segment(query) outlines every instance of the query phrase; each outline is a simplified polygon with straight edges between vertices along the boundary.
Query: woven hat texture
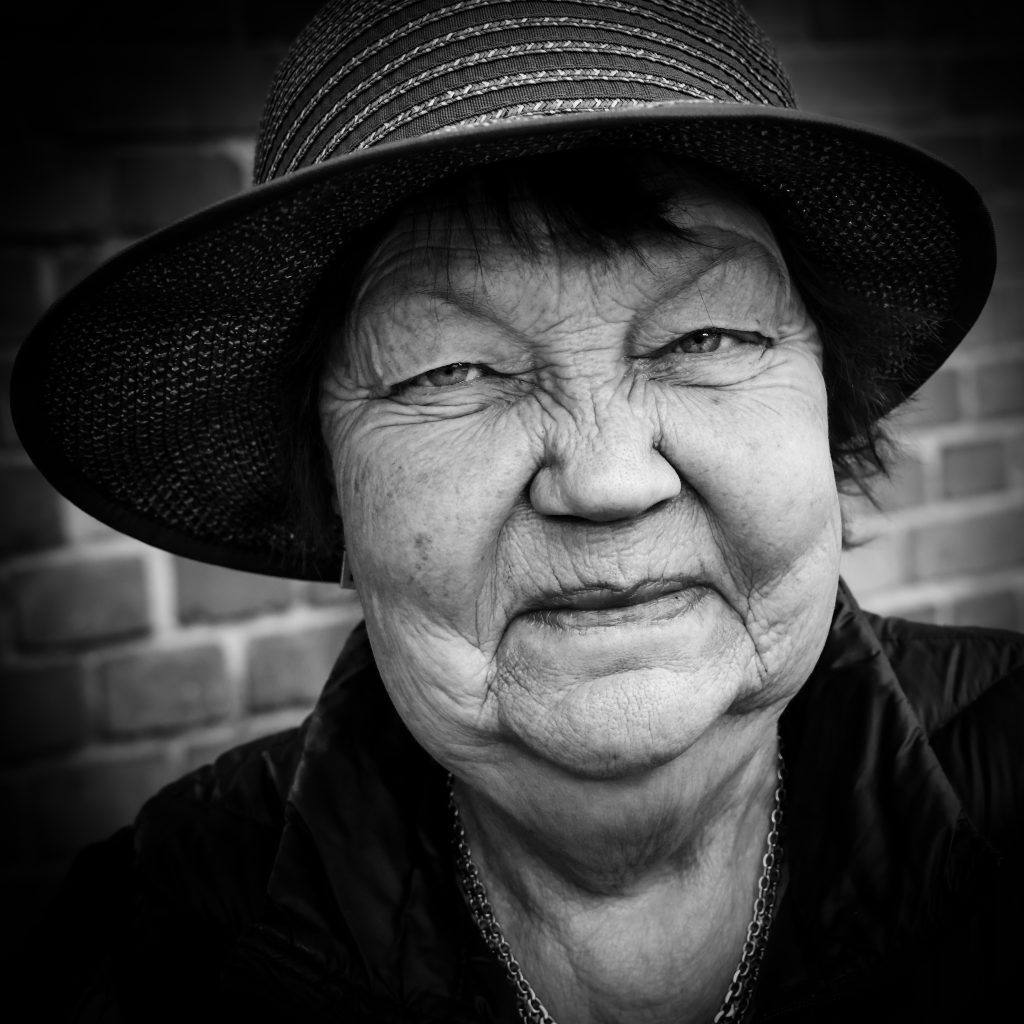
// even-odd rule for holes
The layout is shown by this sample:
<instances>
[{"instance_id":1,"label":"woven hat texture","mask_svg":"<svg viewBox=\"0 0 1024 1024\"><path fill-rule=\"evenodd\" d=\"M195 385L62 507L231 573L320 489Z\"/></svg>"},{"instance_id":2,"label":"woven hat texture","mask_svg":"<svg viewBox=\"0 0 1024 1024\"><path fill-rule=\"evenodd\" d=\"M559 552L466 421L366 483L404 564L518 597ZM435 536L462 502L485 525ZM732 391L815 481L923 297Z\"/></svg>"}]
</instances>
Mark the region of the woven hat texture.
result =
<instances>
[{"instance_id":1,"label":"woven hat texture","mask_svg":"<svg viewBox=\"0 0 1024 1024\"><path fill-rule=\"evenodd\" d=\"M188 557L250 571L312 579L336 579L341 555L340 531L324 551L305 552L287 510L287 468L279 449L281 371L325 271L353 235L405 199L465 168L534 154L627 147L676 155L726 174L767 206L823 273L877 312L877 327L892 340L887 370L897 400L910 394L939 366L978 315L992 281L995 254L990 220L973 188L950 168L915 148L865 128L801 112L769 42L739 6L729 0L340 0L324 7L286 55L271 90L259 129L254 188L145 239L98 270L54 307L24 343L11 381L15 422L27 450L52 483L88 512L130 535ZM922 314L909 328L899 309Z\"/></svg>"}]
</instances>

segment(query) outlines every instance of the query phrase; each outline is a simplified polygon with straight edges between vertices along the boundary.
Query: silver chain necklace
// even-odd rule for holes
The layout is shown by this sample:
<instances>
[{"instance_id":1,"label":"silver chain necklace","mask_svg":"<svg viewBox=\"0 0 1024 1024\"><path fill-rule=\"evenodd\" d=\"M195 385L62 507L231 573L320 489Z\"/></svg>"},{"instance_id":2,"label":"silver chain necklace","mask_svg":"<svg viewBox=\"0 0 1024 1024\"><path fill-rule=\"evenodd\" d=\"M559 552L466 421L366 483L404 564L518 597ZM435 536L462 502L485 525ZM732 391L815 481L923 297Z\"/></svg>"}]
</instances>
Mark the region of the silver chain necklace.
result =
<instances>
[{"instance_id":1,"label":"silver chain necklace","mask_svg":"<svg viewBox=\"0 0 1024 1024\"><path fill-rule=\"evenodd\" d=\"M785 767L780 743L778 754L774 802L753 912L739 962L713 1023L742 1021L754 991L771 924L782 857L780 842L785 792ZM454 778L449 772L447 783L459 882L472 916L485 942L505 969L516 992L519 1015L523 1024L556 1024L528 982L505 937L488 899L485 887L474 863L454 793Z\"/></svg>"}]
</instances>

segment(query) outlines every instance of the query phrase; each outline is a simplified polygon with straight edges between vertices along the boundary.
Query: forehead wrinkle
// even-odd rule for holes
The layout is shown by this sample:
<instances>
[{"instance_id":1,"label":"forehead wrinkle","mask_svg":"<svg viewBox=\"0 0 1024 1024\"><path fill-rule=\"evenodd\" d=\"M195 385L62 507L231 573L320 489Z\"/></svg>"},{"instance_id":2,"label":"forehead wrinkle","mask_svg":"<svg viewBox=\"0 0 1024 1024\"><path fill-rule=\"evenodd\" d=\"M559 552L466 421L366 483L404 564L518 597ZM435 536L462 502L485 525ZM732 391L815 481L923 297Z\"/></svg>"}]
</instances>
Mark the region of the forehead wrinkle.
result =
<instances>
[{"instance_id":1,"label":"forehead wrinkle","mask_svg":"<svg viewBox=\"0 0 1024 1024\"><path fill-rule=\"evenodd\" d=\"M728 264L755 266L763 265L776 283L782 285L788 292L791 285L789 271L779 253L771 246L756 237L729 229L701 227L690 229L696 245L689 247L684 260L688 277L674 278L679 285L667 293L668 297L691 288L713 272ZM675 275L669 268L666 273Z\"/></svg>"},{"instance_id":2,"label":"forehead wrinkle","mask_svg":"<svg viewBox=\"0 0 1024 1024\"><path fill-rule=\"evenodd\" d=\"M427 267L421 259L408 273L414 287L404 290L405 300L421 298L427 310L440 320L442 307L451 307L464 316L498 327L524 343L530 340L529 324L560 306L574 268L565 266L566 260L578 258L575 253L567 253L555 245L543 252L530 253L502 245L494 248L462 249L437 247L439 258ZM594 292L601 291L596 279L601 271L588 259L582 267ZM545 330L556 328L571 317L567 312L554 321L545 323ZM492 286L501 279L511 287ZM467 264L471 274L458 273Z\"/></svg>"},{"instance_id":3,"label":"forehead wrinkle","mask_svg":"<svg viewBox=\"0 0 1024 1024\"><path fill-rule=\"evenodd\" d=\"M789 301L791 286L787 267L771 243L770 229L764 224L765 240L750 232L715 222L683 224L691 243L667 233L636 237L635 244L615 254L565 243L556 233L545 232L534 252L517 244L499 224L470 225L434 220L438 211L423 211L386 237L371 257L350 309L360 320L365 302L377 289L402 291L408 300L418 295L426 299L424 314L439 322L443 317L443 306L450 306L469 317L515 335L522 344L528 340L514 324L515 311L497 300L502 291L489 288L488 280L510 268L518 278L514 306L525 297L542 295L546 289L531 290L529 278L542 273L544 284L550 289L552 275L559 289L565 284L561 272L566 262L582 262L593 291L600 290L599 279L608 272L631 275L642 269L655 287L642 287L642 300L635 312L645 319L655 305L698 292L709 275L729 265L750 267L742 275L749 277L759 264L783 291L771 304L776 310ZM544 273L544 264L553 259L558 266L554 275Z\"/></svg>"},{"instance_id":4,"label":"forehead wrinkle","mask_svg":"<svg viewBox=\"0 0 1024 1024\"><path fill-rule=\"evenodd\" d=\"M366 330L368 313L375 314L370 320L382 315L389 316L395 324L401 308L404 320L419 316L429 316L438 325L443 319L443 306L448 306L473 319L508 330L509 326L480 298L485 294L482 288L465 289L456 287L452 277L452 265L461 259L473 262L480 272L482 256L480 248L471 237L463 247L454 244L454 232L449 232L446 238L435 240L424 237L413 223L388 235L370 256L354 294L346 319L348 331ZM401 303L392 301L396 295L401 295Z\"/></svg>"},{"instance_id":5,"label":"forehead wrinkle","mask_svg":"<svg viewBox=\"0 0 1024 1024\"><path fill-rule=\"evenodd\" d=\"M736 315L753 316L760 322L763 314L765 326L773 325L775 329L797 312L791 279L781 258L758 240L729 232L735 243L726 248L720 244L701 261L702 265L693 273L692 262L688 259L685 273L672 277L668 286L660 294L658 302L641 319L637 329L657 318L659 312L670 314L677 304L686 306L695 299L708 317L709 326L730 326L720 318ZM663 268L662 276L671 276L671 268Z\"/></svg>"},{"instance_id":6,"label":"forehead wrinkle","mask_svg":"<svg viewBox=\"0 0 1024 1024\"><path fill-rule=\"evenodd\" d=\"M455 296L443 292L418 289L410 294L406 292L401 303L374 303L375 314L367 317L365 309L354 319L354 326L370 342L366 347L366 357L375 373L383 378L389 371L389 365L383 354L392 347L383 340L380 317L387 317L391 326L397 326L406 336L422 340L422 332L416 329L428 316L438 330L443 330L446 319L444 307L455 309L460 319L498 329L503 336L521 345L525 343L525 338L514 326L499 315L491 313L467 296L461 301Z\"/></svg>"}]
</instances>

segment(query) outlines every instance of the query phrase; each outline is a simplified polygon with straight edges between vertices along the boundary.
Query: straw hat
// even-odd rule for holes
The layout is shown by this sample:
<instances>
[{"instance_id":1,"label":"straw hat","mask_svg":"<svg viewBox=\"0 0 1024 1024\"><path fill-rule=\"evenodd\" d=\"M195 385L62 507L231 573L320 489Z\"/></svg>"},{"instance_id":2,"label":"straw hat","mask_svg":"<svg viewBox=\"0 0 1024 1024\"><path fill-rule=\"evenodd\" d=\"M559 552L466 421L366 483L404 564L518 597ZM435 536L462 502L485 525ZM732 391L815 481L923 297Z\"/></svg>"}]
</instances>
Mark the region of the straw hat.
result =
<instances>
[{"instance_id":1,"label":"straw hat","mask_svg":"<svg viewBox=\"0 0 1024 1024\"><path fill-rule=\"evenodd\" d=\"M341 559L341 535L306 560L289 508L278 396L283 364L310 315L310 301L324 273L355 233L410 196L461 170L519 156L625 146L677 155L741 184L827 276L876 313L877 328L890 340L885 374L896 402L910 394L938 367L976 319L991 285L995 253L990 220L975 190L951 168L915 148L870 130L797 110L790 85L766 38L736 3L724 0L338 0L328 4L300 36L278 70L259 129L254 189L156 233L115 257L62 299L35 328L20 351L11 384L15 422L27 451L51 482L80 507L125 533L179 554L224 566L297 578L336 579ZM896 310L922 314L907 321Z\"/></svg>"}]
</instances>

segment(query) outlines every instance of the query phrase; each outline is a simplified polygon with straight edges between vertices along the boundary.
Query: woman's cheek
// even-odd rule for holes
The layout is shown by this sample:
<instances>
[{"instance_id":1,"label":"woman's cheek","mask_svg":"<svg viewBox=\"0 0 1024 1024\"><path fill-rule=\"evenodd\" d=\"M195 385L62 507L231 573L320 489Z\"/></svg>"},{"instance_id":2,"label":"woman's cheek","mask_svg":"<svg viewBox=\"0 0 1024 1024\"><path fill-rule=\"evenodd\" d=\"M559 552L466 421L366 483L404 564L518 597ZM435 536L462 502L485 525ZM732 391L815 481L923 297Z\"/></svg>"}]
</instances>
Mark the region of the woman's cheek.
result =
<instances>
[{"instance_id":1,"label":"woman's cheek","mask_svg":"<svg viewBox=\"0 0 1024 1024\"><path fill-rule=\"evenodd\" d=\"M702 421L691 413L685 430L676 435L677 463L682 477L702 501L725 558L736 567L744 578L758 580L777 576L822 547L835 547L838 560L838 501L823 411L824 395L783 392L768 403L759 400L709 403Z\"/></svg>"},{"instance_id":2,"label":"woman's cheek","mask_svg":"<svg viewBox=\"0 0 1024 1024\"><path fill-rule=\"evenodd\" d=\"M356 572L363 568L364 579L372 577L376 586L386 585L407 588L421 577L439 539L436 532L439 516L435 508L436 497L422 487L424 475L404 460L395 460L388 452L379 450L374 456L354 458L347 466L353 483L349 490L350 500L343 503L342 516L348 545Z\"/></svg>"},{"instance_id":3,"label":"woman's cheek","mask_svg":"<svg viewBox=\"0 0 1024 1024\"><path fill-rule=\"evenodd\" d=\"M362 562L379 583L406 595L429 594L432 602L465 601L474 565L479 567L489 545L488 531L495 529L482 496L492 472L479 452L460 454L462 448L443 432L421 427L375 431L354 438L343 469L345 499L342 510L356 571Z\"/></svg>"}]
</instances>

